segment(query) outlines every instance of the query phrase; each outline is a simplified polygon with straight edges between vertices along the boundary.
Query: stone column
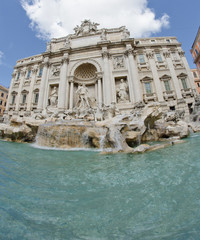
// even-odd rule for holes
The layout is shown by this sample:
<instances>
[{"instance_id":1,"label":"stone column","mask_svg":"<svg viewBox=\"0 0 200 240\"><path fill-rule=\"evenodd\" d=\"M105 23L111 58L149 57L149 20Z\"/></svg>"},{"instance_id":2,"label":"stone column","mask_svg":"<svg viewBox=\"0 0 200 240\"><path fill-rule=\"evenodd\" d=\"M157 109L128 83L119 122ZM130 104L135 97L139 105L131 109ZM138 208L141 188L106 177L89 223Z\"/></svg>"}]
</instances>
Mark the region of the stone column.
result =
<instances>
[{"instance_id":1,"label":"stone column","mask_svg":"<svg viewBox=\"0 0 200 240\"><path fill-rule=\"evenodd\" d=\"M12 95L11 94L13 90L13 86L15 81L16 76L16 72L13 72L12 77L11 83L9 89L7 102L6 107L6 113L9 109L9 105L10 107Z\"/></svg>"},{"instance_id":2,"label":"stone column","mask_svg":"<svg viewBox=\"0 0 200 240\"><path fill-rule=\"evenodd\" d=\"M42 111L44 106L44 102L45 88L47 80L47 75L49 64L49 57L45 57L44 61L44 65L43 70L42 77L40 85L39 97L38 102L38 110L41 112Z\"/></svg>"},{"instance_id":3,"label":"stone column","mask_svg":"<svg viewBox=\"0 0 200 240\"><path fill-rule=\"evenodd\" d=\"M109 54L107 50L107 47L103 47L102 49L102 53L104 68L103 86L104 92L104 101L105 105L110 105L111 103L111 92L110 77L109 60L108 61L109 57Z\"/></svg>"},{"instance_id":4,"label":"stone column","mask_svg":"<svg viewBox=\"0 0 200 240\"><path fill-rule=\"evenodd\" d=\"M185 55L184 51L181 50L178 52L185 68L187 72L189 83L194 93L195 93L197 92L195 83L192 75L191 70L189 66L186 58Z\"/></svg>"},{"instance_id":5,"label":"stone column","mask_svg":"<svg viewBox=\"0 0 200 240\"><path fill-rule=\"evenodd\" d=\"M155 86L156 93L158 100L158 102L164 102L163 94L162 89L161 83L158 75L157 68L155 63L154 54L153 52L149 52L146 54L148 59L149 59L149 64L151 69L154 82L154 86Z\"/></svg>"},{"instance_id":6,"label":"stone column","mask_svg":"<svg viewBox=\"0 0 200 240\"><path fill-rule=\"evenodd\" d=\"M101 77L99 74L98 78L97 82L98 80L98 105L100 109L102 106L102 88L101 81Z\"/></svg>"},{"instance_id":7,"label":"stone column","mask_svg":"<svg viewBox=\"0 0 200 240\"><path fill-rule=\"evenodd\" d=\"M183 98L182 95L180 87L179 81L176 74L173 63L171 59L170 55L171 54L167 51L162 54L165 56L167 64L169 68L173 83L174 83L175 90L177 97L178 101L179 100Z\"/></svg>"},{"instance_id":8,"label":"stone column","mask_svg":"<svg viewBox=\"0 0 200 240\"><path fill-rule=\"evenodd\" d=\"M138 72L137 67L137 65L133 56L133 49L130 44L127 44L126 47L125 57L126 55L128 59L128 62L129 68L131 79L132 80L128 79L129 87L129 89L131 100L135 99L134 100L134 102L138 102L142 101L142 97L140 84ZM133 89L134 95L134 97L131 95L133 94L131 90L132 89Z\"/></svg>"},{"instance_id":9,"label":"stone column","mask_svg":"<svg viewBox=\"0 0 200 240\"><path fill-rule=\"evenodd\" d=\"M21 78L18 90L18 93L16 102L16 106L15 110L18 111L19 111L20 100L21 96L22 89L24 82L26 73L26 69L24 68L21 72L21 74L20 74L22 78Z\"/></svg>"},{"instance_id":10,"label":"stone column","mask_svg":"<svg viewBox=\"0 0 200 240\"><path fill-rule=\"evenodd\" d=\"M65 95L68 92L66 88L67 86L67 75L68 67L69 57L68 53L65 53L62 60L62 63L60 75L60 81L58 95L58 108L60 112L63 112L65 110L66 106L66 97L69 97Z\"/></svg>"},{"instance_id":11,"label":"stone column","mask_svg":"<svg viewBox=\"0 0 200 240\"><path fill-rule=\"evenodd\" d=\"M72 110L73 108L73 98L74 86L74 82L72 78L70 81L70 96L69 109Z\"/></svg>"},{"instance_id":12,"label":"stone column","mask_svg":"<svg viewBox=\"0 0 200 240\"><path fill-rule=\"evenodd\" d=\"M33 102L32 100L34 87L35 82L37 75L37 71L38 71L37 67L36 67L32 69L32 75L33 73L31 80L29 92L27 102L27 111L31 111L31 106Z\"/></svg>"}]
</instances>

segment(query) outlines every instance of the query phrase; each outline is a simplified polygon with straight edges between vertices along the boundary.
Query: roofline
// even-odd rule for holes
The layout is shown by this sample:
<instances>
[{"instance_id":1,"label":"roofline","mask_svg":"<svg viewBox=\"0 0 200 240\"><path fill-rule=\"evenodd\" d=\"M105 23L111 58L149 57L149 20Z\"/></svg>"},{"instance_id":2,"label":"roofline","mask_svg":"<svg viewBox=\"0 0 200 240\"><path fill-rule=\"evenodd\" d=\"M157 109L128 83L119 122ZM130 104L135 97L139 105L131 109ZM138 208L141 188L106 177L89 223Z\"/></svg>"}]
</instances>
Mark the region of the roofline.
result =
<instances>
[{"instance_id":1,"label":"roofline","mask_svg":"<svg viewBox=\"0 0 200 240\"><path fill-rule=\"evenodd\" d=\"M192 48L193 49L195 43L198 35L200 32L200 26L199 26L195 39L193 43Z\"/></svg>"}]
</instances>

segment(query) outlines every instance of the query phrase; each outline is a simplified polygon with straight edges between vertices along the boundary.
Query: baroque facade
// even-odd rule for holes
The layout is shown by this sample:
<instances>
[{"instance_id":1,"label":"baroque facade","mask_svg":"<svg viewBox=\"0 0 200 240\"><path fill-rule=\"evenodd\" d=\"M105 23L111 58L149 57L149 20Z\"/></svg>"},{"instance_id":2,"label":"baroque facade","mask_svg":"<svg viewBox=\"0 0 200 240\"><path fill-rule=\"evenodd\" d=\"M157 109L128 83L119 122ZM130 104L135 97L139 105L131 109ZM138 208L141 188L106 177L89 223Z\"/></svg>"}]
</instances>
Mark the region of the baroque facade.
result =
<instances>
[{"instance_id":1,"label":"baroque facade","mask_svg":"<svg viewBox=\"0 0 200 240\"><path fill-rule=\"evenodd\" d=\"M9 118L13 116L29 117L44 112L44 110L54 113L61 114L74 111L75 110L79 112L78 116L87 109L100 109L114 105L122 113L130 112L136 104L143 102L144 103L159 102L164 111L173 110L184 110L187 116L191 109L197 92L191 72L180 43L177 41L176 37L162 37L134 39L130 37L129 31L124 27L108 29L98 29L99 24L93 23L89 20L84 20L80 26L76 26L73 34L61 38L53 39L47 44L47 48L44 53L26 58L17 61L10 86L6 113Z\"/></svg>"},{"instance_id":2,"label":"baroque facade","mask_svg":"<svg viewBox=\"0 0 200 240\"><path fill-rule=\"evenodd\" d=\"M0 120L1 122L1 117L2 117L6 108L8 93L8 88L4 87L5 86L0 85Z\"/></svg>"}]
</instances>

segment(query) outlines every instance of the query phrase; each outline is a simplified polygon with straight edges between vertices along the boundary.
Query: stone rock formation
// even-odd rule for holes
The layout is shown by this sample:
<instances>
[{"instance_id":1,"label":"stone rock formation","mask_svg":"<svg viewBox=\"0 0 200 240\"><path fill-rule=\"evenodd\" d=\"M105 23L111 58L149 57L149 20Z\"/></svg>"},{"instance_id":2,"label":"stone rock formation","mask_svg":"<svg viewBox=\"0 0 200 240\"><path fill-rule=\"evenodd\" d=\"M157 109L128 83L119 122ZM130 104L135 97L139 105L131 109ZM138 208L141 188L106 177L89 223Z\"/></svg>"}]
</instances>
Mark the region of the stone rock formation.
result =
<instances>
[{"instance_id":1,"label":"stone rock formation","mask_svg":"<svg viewBox=\"0 0 200 240\"><path fill-rule=\"evenodd\" d=\"M189 125L181 119L180 115L175 112L169 112L165 115L161 110L160 105L156 103L145 105L142 103L137 103L130 114L119 114L119 112L115 105L104 107L99 110L100 117L94 121L96 112L91 109L89 113L94 116L89 119L87 114L83 119L77 117L75 110L66 112L62 116L58 113L53 115L49 109L42 113L42 117L36 116L24 119L18 117L14 117L10 120L10 124L0 124L0 137L11 141L28 142L32 142L36 141L38 145L46 147L65 148L63 149L76 148L95 148L107 153L125 152L132 153L139 153L159 148L161 146L155 146L153 147L146 144L147 141L153 141L163 139L168 140L170 143L175 136L178 140L179 139L189 136L189 127L193 125Z\"/></svg>"}]
</instances>

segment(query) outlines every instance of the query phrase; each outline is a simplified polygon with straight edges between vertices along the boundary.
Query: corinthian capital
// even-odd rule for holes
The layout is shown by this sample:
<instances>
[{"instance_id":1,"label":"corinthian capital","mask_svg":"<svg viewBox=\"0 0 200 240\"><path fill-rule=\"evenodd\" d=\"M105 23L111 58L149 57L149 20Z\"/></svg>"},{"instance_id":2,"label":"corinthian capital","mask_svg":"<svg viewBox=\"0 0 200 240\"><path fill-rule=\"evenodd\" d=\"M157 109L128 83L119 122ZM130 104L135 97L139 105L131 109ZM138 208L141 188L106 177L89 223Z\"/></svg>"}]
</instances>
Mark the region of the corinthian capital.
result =
<instances>
[{"instance_id":1,"label":"corinthian capital","mask_svg":"<svg viewBox=\"0 0 200 240\"><path fill-rule=\"evenodd\" d=\"M66 52L63 56L62 60L62 64L67 63L68 65L69 61L69 54L67 53Z\"/></svg>"},{"instance_id":2,"label":"corinthian capital","mask_svg":"<svg viewBox=\"0 0 200 240\"><path fill-rule=\"evenodd\" d=\"M110 55L108 51L107 50L103 50L102 53L102 58L110 58Z\"/></svg>"},{"instance_id":3,"label":"corinthian capital","mask_svg":"<svg viewBox=\"0 0 200 240\"><path fill-rule=\"evenodd\" d=\"M166 51L164 53L163 51L163 56L166 58L170 58L170 52Z\"/></svg>"},{"instance_id":4,"label":"corinthian capital","mask_svg":"<svg viewBox=\"0 0 200 240\"><path fill-rule=\"evenodd\" d=\"M184 57L185 56L185 52L184 51L180 51L177 53L181 56L179 57Z\"/></svg>"},{"instance_id":5,"label":"corinthian capital","mask_svg":"<svg viewBox=\"0 0 200 240\"><path fill-rule=\"evenodd\" d=\"M149 52L147 53L146 54L147 58L149 59L153 59L154 57L154 52Z\"/></svg>"},{"instance_id":6,"label":"corinthian capital","mask_svg":"<svg viewBox=\"0 0 200 240\"><path fill-rule=\"evenodd\" d=\"M125 56L128 56L126 57L133 55L134 53L133 49L131 48L129 49L128 49L124 52Z\"/></svg>"}]
</instances>

